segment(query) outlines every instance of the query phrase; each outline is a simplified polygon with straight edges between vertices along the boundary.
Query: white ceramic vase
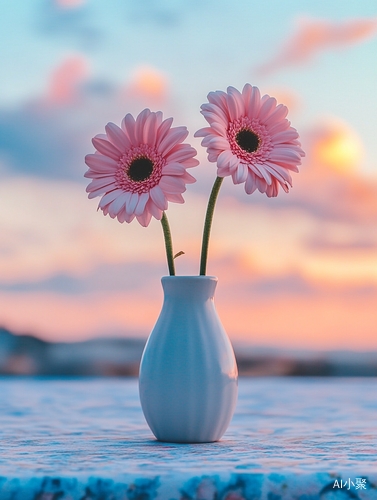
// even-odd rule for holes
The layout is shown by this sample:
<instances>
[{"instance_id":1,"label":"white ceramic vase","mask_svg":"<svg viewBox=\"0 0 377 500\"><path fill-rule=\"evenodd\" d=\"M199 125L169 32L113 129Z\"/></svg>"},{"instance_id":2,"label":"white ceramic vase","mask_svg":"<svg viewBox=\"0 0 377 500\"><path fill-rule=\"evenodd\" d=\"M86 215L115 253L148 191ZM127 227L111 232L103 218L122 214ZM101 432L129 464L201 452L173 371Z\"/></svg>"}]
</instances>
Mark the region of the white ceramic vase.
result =
<instances>
[{"instance_id":1,"label":"white ceramic vase","mask_svg":"<svg viewBox=\"0 0 377 500\"><path fill-rule=\"evenodd\" d=\"M214 303L214 294L218 279L210 276L170 276L162 278L164 301L161 313L145 347L141 362L139 380L139 390L141 405L147 422L156 438L161 441L180 443L190 443L211 442L219 440L227 429L235 408L238 390L238 374L236 362L231 344L217 314Z\"/></svg>"}]
</instances>

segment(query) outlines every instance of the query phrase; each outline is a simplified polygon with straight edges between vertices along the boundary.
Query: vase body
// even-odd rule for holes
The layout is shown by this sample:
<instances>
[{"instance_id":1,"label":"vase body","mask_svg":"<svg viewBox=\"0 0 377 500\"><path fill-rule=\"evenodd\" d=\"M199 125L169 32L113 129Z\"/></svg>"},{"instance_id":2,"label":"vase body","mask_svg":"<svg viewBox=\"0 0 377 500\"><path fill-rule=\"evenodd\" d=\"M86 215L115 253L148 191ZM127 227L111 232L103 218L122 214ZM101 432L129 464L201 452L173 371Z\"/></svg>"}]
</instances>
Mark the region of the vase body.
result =
<instances>
[{"instance_id":1,"label":"vase body","mask_svg":"<svg viewBox=\"0 0 377 500\"><path fill-rule=\"evenodd\" d=\"M160 315L144 349L140 367L139 384L140 401L147 423L158 440L167 442L186 443L212 442L219 440L228 427L236 405L238 389L238 375L236 362L231 344L218 317L214 303L214 294L218 278L207 276L170 276L162 278L164 301Z\"/></svg>"}]
</instances>

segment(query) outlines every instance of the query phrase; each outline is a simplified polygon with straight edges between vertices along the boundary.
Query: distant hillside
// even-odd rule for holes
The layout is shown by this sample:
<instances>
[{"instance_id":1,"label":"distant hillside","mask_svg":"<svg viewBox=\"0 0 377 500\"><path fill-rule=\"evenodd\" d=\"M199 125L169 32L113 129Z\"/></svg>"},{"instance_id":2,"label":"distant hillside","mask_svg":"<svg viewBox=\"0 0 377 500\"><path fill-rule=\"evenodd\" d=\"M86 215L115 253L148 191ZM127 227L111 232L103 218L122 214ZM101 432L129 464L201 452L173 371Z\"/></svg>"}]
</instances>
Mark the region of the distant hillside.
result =
<instances>
[{"instance_id":1,"label":"distant hillside","mask_svg":"<svg viewBox=\"0 0 377 500\"><path fill-rule=\"evenodd\" d=\"M47 342L30 335L16 335L4 328L0 328L0 375L88 376L137 376L145 339L127 338L102 338L74 343L55 343ZM240 375L255 376L377 376L377 352L368 353L345 351L333 351L323 352L286 350L254 347L250 345L234 345Z\"/></svg>"},{"instance_id":2,"label":"distant hillside","mask_svg":"<svg viewBox=\"0 0 377 500\"><path fill-rule=\"evenodd\" d=\"M0 328L0 374L7 375L45 375L68 376L134 376L138 375L140 361L145 342L141 339L106 338L92 339L84 342L70 343L53 343L44 341L30 335L15 335L5 329Z\"/></svg>"}]
</instances>

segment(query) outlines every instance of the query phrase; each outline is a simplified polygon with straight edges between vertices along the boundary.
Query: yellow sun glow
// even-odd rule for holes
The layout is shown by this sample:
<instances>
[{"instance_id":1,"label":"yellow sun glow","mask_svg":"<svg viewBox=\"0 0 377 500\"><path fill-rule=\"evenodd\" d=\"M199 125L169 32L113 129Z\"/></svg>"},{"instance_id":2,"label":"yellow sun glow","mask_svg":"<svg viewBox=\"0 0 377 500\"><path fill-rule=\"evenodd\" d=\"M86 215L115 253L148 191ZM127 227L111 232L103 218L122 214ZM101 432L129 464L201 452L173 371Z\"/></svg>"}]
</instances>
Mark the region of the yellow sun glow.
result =
<instances>
[{"instance_id":1,"label":"yellow sun glow","mask_svg":"<svg viewBox=\"0 0 377 500\"><path fill-rule=\"evenodd\" d=\"M132 81L131 86L136 92L151 98L162 98L166 92L167 86L167 80L165 76L157 70L153 68L147 67L138 67L134 74Z\"/></svg>"},{"instance_id":2,"label":"yellow sun glow","mask_svg":"<svg viewBox=\"0 0 377 500\"><path fill-rule=\"evenodd\" d=\"M342 173L348 173L357 169L362 161L363 155L363 147L360 140L354 132L345 127L337 127L337 129L330 132L327 136L320 139L316 146L316 154L318 161Z\"/></svg>"}]
</instances>

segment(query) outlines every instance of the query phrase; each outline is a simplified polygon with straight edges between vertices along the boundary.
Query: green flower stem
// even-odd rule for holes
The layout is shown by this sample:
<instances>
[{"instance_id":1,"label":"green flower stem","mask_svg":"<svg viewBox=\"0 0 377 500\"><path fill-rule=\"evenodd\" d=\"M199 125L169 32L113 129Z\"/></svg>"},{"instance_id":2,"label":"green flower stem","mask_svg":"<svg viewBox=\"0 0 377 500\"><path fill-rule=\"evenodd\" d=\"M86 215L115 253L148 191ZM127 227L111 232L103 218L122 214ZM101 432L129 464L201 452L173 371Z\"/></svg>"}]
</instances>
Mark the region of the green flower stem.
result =
<instances>
[{"instance_id":1,"label":"green flower stem","mask_svg":"<svg viewBox=\"0 0 377 500\"><path fill-rule=\"evenodd\" d=\"M209 240L212 222L216 202L219 192L220 188L224 178L221 177L217 177L213 186L211 194L208 203L205 221L203 233L202 248L201 254L200 269L200 275L206 275L206 270L208 254Z\"/></svg>"},{"instance_id":2,"label":"green flower stem","mask_svg":"<svg viewBox=\"0 0 377 500\"><path fill-rule=\"evenodd\" d=\"M161 221L162 226L164 235L166 251L168 265L169 271L170 276L175 276L175 269L173 255L173 251L171 234L169 225L167 217L164 211L163 214Z\"/></svg>"}]
</instances>

